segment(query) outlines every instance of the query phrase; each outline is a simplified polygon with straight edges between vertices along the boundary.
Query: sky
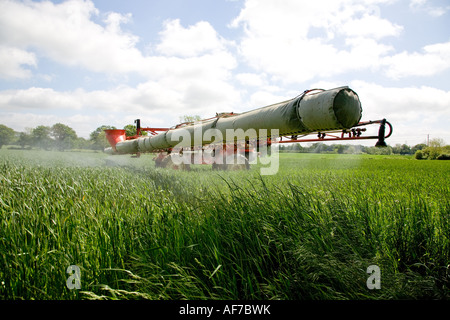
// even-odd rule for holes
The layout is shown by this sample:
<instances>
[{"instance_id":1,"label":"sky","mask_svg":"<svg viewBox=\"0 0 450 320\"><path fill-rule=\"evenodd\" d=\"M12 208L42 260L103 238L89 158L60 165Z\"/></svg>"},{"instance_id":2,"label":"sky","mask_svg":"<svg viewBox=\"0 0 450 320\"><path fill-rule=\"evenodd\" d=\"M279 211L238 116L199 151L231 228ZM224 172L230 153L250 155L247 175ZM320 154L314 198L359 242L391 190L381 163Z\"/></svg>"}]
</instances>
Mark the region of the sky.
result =
<instances>
[{"instance_id":1,"label":"sky","mask_svg":"<svg viewBox=\"0 0 450 320\"><path fill-rule=\"evenodd\" d=\"M84 138L101 125L110 125L121 128L139 118L144 127L170 127L177 124L183 115L200 115L203 119L215 116L216 112L243 112L296 97L305 90L315 88L329 89L347 85L358 94L362 105L362 121L386 118L395 128L388 145L425 143L427 139L440 138L450 145L450 0L444 0L146 0L70 0L58 1L0 0L0 123L19 131L25 131L40 125L66 124Z\"/></svg>"}]
</instances>

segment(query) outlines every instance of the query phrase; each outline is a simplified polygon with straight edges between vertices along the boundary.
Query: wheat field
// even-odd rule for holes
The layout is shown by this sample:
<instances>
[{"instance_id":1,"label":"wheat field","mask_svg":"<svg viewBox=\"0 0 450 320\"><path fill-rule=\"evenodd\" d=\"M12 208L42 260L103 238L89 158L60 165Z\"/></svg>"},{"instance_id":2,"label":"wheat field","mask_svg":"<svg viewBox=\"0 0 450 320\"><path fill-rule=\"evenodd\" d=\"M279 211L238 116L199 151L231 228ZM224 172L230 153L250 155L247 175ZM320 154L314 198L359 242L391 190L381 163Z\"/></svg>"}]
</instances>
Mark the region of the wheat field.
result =
<instances>
[{"instance_id":1,"label":"wheat field","mask_svg":"<svg viewBox=\"0 0 450 320\"><path fill-rule=\"evenodd\" d=\"M257 164L248 171L212 171L209 166L194 166L190 172L155 168L151 155L144 155L138 159L122 156L111 157L101 153L10 150L0 149L0 299L82 299L227 300L307 300L450 299L450 164L444 161L419 161L406 157L356 155L280 154L280 169L276 175L260 176ZM380 288L369 287L368 266L378 266ZM70 286L73 274L67 272L69 266L77 266L78 287Z\"/></svg>"}]
</instances>

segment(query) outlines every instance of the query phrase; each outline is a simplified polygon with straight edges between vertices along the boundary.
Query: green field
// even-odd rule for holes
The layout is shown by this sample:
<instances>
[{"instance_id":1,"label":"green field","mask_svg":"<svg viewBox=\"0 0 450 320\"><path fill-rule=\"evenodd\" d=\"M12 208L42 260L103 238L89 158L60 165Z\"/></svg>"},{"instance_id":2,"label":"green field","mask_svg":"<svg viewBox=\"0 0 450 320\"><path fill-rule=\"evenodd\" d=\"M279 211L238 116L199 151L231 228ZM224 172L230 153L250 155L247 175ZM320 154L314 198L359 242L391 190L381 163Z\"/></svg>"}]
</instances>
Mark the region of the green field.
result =
<instances>
[{"instance_id":1,"label":"green field","mask_svg":"<svg viewBox=\"0 0 450 320\"><path fill-rule=\"evenodd\" d=\"M280 154L280 170L276 176L260 176L257 164L248 171L211 171L210 166L196 166L191 172L155 169L151 154L134 160L128 156L109 157L101 153L0 150L0 299L9 299L305 299L450 299L450 163L445 161L419 161L403 157L355 155ZM73 264L80 268L80 289L68 289L66 269ZM380 289L369 289L367 268L373 265L380 267Z\"/></svg>"}]
</instances>

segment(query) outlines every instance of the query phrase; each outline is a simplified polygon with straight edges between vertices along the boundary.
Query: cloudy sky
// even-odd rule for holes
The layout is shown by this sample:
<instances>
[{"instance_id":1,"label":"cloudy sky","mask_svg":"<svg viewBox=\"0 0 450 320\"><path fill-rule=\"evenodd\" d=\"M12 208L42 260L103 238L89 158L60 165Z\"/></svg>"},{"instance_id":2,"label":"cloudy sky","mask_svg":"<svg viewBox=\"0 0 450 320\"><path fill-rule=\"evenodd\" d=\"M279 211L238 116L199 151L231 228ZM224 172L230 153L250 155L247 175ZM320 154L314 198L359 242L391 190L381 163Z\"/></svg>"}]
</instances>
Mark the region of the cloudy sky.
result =
<instances>
[{"instance_id":1,"label":"cloudy sky","mask_svg":"<svg viewBox=\"0 0 450 320\"><path fill-rule=\"evenodd\" d=\"M61 122L74 128L80 136L87 138L92 131L104 124L120 128L140 117L143 126L164 127L176 125L182 115L214 116L216 112L240 112L292 98L309 88L327 89L347 85L358 93L363 107L363 120L388 119L394 126L395 132L388 144L405 143L412 145L426 141L427 135L450 142L450 0L163 0L74 0L60 1L0 0L0 122L18 131Z\"/></svg>"}]
</instances>

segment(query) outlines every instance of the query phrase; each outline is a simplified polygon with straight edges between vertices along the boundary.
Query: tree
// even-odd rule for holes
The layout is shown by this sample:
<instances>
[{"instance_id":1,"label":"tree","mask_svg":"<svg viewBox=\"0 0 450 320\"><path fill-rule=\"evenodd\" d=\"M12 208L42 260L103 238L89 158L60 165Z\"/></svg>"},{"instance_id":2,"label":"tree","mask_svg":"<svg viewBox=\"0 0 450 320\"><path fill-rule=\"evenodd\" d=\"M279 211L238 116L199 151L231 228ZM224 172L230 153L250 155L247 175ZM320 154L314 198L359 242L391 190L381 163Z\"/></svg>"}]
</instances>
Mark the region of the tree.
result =
<instances>
[{"instance_id":1,"label":"tree","mask_svg":"<svg viewBox=\"0 0 450 320\"><path fill-rule=\"evenodd\" d=\"M126 136L128 137L137 135L137 130L136 126L132 124L129 124L124 127L124 128L126 131ZM145 131L141 131L141 135L147 135L149 134Z\"/></svg>"},{"instance_id":2,"label":"tree","mask_svg":"<svg viewBox=\"0 0 450 320\"><path fill-rule=\"evenodd\" d=\"M442 148L444 145L445 144L443 139L441 138L434 138L429 141L429 147L436 148Z\"/></svg>"},{"instance_id":3,"label":"tree","mask_svg":"<svg viewBox=\"0 0 450 320\"><path fill-rule=\"evenodd\" d=\"M0 124L0 148L4 145L10 144L13 140L15 135L15 131L12 129L4 125Z\"/></svg>"},{"instance_id":4,"label":"tree","mask_svg":"<svg viewBox=\"0 0 450 320\"><path fill-rule=\"evenodd\" d=\"M191 122L200 121L201 119L202 118L198 115L183 115L185 116L180 116L180 122L184 123L187 122Z\"/></svg>"},{"instance_id":5,"label":"tree","mask_svg":"<svg viewBox=\"0 0 450 320\"><path fill-rule=\"evenodd\" d=\"M92 145L89 140L86 139L82 137L78 137L73 143L73 147L77 149L89 149L91 146Z\"/></svg>"},{"instance_id":6,"label":"tree","mask_svg":"<svg viewBox=\"0 0 450 320\"><path fill-rule=\"evenodd\" d=\"M338 154L343 154L345 150L346 147L344 145L340 144L338 146L337 144L334 148Z\"/></svg>"},{"instance_id":7,"label":"tree","mask_svg":"<svg viewBox=\"0 0 450 320\"><path fill-rule=\"evenodd\" d=\"M137 134L136 126L132 124L129 124L124 127L124 130L126 130L126 135L127 137L134 136Z\"/></svg>"},{"instance_id":8,"label":"tree","mask_svg":"<svg viewBox=\"0 0 450 320\"><path fill-rule=\"evenodd\" d=\"M50 135L55 139L55 145L58 150L63 151L67 149L73 148L75 142L77 138L76 132L71 128L66 125L59 123L56 124L52 126Z\"/></svg>"},{"instance_id":9,"label":"tree","mask_svg":"<svg viewBox=\"0 0 450 320\"><path fill-rule=\"evenodd\" d=\"M431 140L430 139L429 146L420 150L417 150L415 154L415 158L419 160L424 159L432 160L439 159L447 159L447 154L450 154L450 146L445 146L444 140L440 138L436 138Z\"/></svg>"},{"instance_id":10,"label":"tree","mask_svg":"<svg viewBox=\"0 0 450 320\"><path fill-rule=\"evenodd\" d=\"M52 139L50 138L51 128L47 126L41 125L37 127L33 129L32 128L31 134L30 141L31 139L31 144L39 148L43 149L48 150L52 147L53 143Z\"/></svg>"},{"instance_id":11,"label":"tree","mask_svg":"<svg viewBox=\"0 0 450 320\"><path fill-rule=\"evenodd\" d=\"M396 144L393 148L392 146L393 153L396 154L400 154L401 146L400 144Z\"/></svg>"},{"instance_id":12,"label":"tree","mask_svg":"<svg viewBox=\"0 0 450 320\"><path fill-rule=\"evenodd\" d=\"M417 150L415 153L415 159L420 160L424 159L424 155L422 150Z\"/></svg>"},{"instance_id":13,"label":"tree","mask_svg":"<svg viewBox=\"0 0 450 320\"><path fill-rule=\"evenodd\" d=\"M295 144L291 145L291 150L293 150L293 152L299 153L299 151L300 153L302 148L300 144L301 143L293 143Z\"/></svg>"},{"instance_id":14,"label":"tree","mask_svg":"<svg viewBox=\"0 0 450 320\"><path fill-rule=\"evenodd\" d=\"M17 142L17 144L21 146L22 150L23 149L27 146L31 147L33 144L33 142L31 134L31 129L29 129L29 132L20 132L19 135Z\"/></svg>"},{"instance_id":15,"label":"tree","mask_svg":"<svg viewBox=\"0 0 450 320\"><path fill-rule=\"evenodd\" d=\"M309 152L316 153L320 153L326 149L326 147L324 143L320 142L319 143L315 143L311 145L310 150Z\"/></svg>"},{"instance_id":16,"label":"tree","mask_svg":"<svg viewBox=\"0 0 450 320\"><path fill-rule=\"evenodd\" d=\"M421 143L423 144L418 144L412 147L411 149L411 153L414 154L418 151L421 150L425 149L427 146L428 145Z\"/></svg>"},{"instance_id":17,"label":"tree","mask_svg":"<svg viewBox=\"0 0 450 320\"><path fill-rule=\"evenodd\" d=\"M444 145L444 143L443 139L437 138L430 140L429 145L426 149L423 150L428 154L427 158L431 160L435 160L442 152L442 149Z\"/></svg>"},{"instance_id":18,"label":"tree","mask_svg":"<svg viewBox=\"0 0 450 320\"><path fill-rule=\"evenodd\" d=\"M404 144L403 144L400 149L400 154L402 155L411 154L412 152L411 153L411 149L408 145Z\"/></svg>"}]
</instances>

